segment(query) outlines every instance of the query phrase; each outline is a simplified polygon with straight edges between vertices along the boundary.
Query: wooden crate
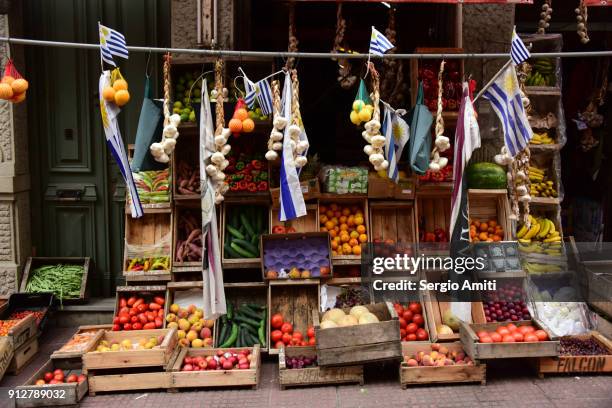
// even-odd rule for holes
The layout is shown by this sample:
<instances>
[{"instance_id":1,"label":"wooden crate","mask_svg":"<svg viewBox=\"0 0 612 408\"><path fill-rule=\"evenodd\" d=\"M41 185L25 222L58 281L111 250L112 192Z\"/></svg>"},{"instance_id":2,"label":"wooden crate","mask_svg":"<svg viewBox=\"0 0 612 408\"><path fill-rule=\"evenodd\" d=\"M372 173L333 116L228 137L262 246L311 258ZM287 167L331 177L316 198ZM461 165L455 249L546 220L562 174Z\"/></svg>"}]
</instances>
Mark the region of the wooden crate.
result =
<instances>
[{"instance_id":1,"label":"wooden crate","mask_svg":"<svg viewBox=\"0 0 612 408\"><path fill-rule=\"evenodd\" d=\"M329 234L325 232L311 232L307 233L275 234L268 234L260 236L260 253L262 276L263 280L290 280L294 278L272 278L268 276L268 271L266 263L264 259L264 248L268 248L269 252L272 241L282 241L283 245L297 242L308 239L316 240L321 246L321 251L324 252L325 260L321 260L320 265L312 267L311 277L305 278L295 278L295 280L308 279L328 278L333 276L333 269ZM300 269L308 265L309 255L304 253L299 253L299 249L296 249L295 258L291 259L286 258L282 260L284 268L296 267ZM328 274L322 274L320 269L326 266L330 269ZM280 268L274 268L278 273ZM304 259L298 260L299 255ZM326 245L325 250L323 246Z\"/></svg>"},{"instance_id":2,"label":"wooden crate","mask_svg":"<svg viewBox=\"0 0 612 408\"><path fill-rule=\"evenodd\" d=\"M504 232L502 240L512 240L513 236L512 225L509 219L510 209L508 198L508 193L506 189L493 190L479 189L471 189L468 191L469 213L469 219L475 221L487 221L493 219L503 228Z\"/></svg>"},{"instance_id":3,"label":"wooden crate","mask_svg":"<svg viewBox=\"0 0 612 408\"><path fill-rule=\"evenodd\" d=\"M321 191L319 180L316 178L312 179L306 180L300 182L300 185L304 199L305 201L314 200L320 197ZM278 209L280 206L280 187L278 188L269 188L273 207Z\"/></svg>"},{"instance_id":4,"label":"wooden crate","mask_svg":"<svg viewBox=\"0 0 612 408\"><path fill-rule=\"evenodd\" d=\"M545 330L551 340L538 342L496 343L480 343L476 333L482 330L489 331L493 331L501 325L505 325L505 323L497 323L469 324L461 321L460 334L462 343L466 352L472 359L477 360L513 358L542 357L558 357L560 345L559 341L554 339L549 331L543 328L542 324L534 319L531 321L525 321L511 322L518 326L525 325L532 325L537 328L541 328Z\"/></svg>"},{"instance_id":5,"label":"wooden crate","mask_svg":"<svg viewBox=\"0 0 612 408\"><path fill-rule=\"evenodd\" d=\"M172 262L172 214L171 209L163 209L158 212L152 213L146 213L140 218L136 219L126 214L125 223L125 239L124 258L123 275L127 281L168 281L172 278L170 274ZM156 245L160 245L164 248L155 251L168 257L169 261L169 268L166 270L142 271L127 271L130 260L128 257L128 246L143 246L143 253L136 253L137 257L144 257L149 255L145 252Z\"/></svg>"},{"instance_id":6,"label":"wooden crate","mask_svg":"<svg viewBox=\"0 0 612 408\"><path fill-rule=\"evenodd\" d=\"M556 151L549 150L543 151L535 151L531 153L530 161L529 165L545 169L545 179L553 181L553 185L558 194L559 197L554 198L548 197L537 197L532 195L532 199L530 203L537 204L558 205L561 201L560 197L561 191L561 180L559 180L555 171L555 168L560 168L560 158Z\"/></svg>"},{"instance_id":7,"label":"wooden crate","mask_svg":"<svg viewBox=\"0 0 612 408\"><path fill-rule=\"evenodd\" d=\"M8 338L4 337L0 337L0 382L5 374L12 359L14 354L14 350Z\"/></svg>"},{"instance_id":8,"label":"wooden crate","mask_svg":"<svg viewBox=\"0 0 612 408\"><path fill-rule=\"evenodd\" d=\"M171 181L172 187L172 199L177 203L183 201L193 201L199 203L200 201L200 193L185 194L179 191L179 179L178 181L179 167L181 162L186 162L196 174L198 185L200 180L199 173L199 149L197 148L199 141L197 133L185 132L179 129L180 136L188 136L180 140L184 143L178 143L171 157L173 172Z\"/></svg>"},{"instance_id":9,"label":"wooden crate","mask_svg":"<svg viewBox=\"0 0 612 408\"><path fill-rule=\"evenodd\" d=\"M50 310L53 304L54 296L52 292L28 293L15 292L10 295L8 303L0 312L0 320L16 320L11 317L15 314L31 314L35 311L41 315L35 317L35 322L36 330L24 335L29 337L37 334L43 331L49 318ZM18 341L14 345L15 348L19 346Z\"/></svg>"},{"instance_id":10,"label":"wooden crate","mask_svg":"<svg viewBox=\"0 0 612 408\"><path fill-rule=\"evenodd\" d=\"M16 393L24 396L26 398L15 398L15 408L22 408L46 407L55 406L77 406L87 393L88 389L88 382L84 381L77 383L70 383L35 385L36 381L43 378L45 372L52 372L56 369L63 369L66 377L73 374L77 375L81 375L81 370L70 366L66 366L62 360L49 360L38 370L22 385L15 388Z\"/></svg>"},{"instance_id":11,"label":"wooden crate","mask_svg":"<svg viewBox=\"0 0 612 408\"><path fill-rule=\"evenodd\" d=\"M72 367L82 367L82 355L94 345L92 344L97 344L104 331L108 330L112 330L112 325L93 325L89 326L80 326L76 332L66 344L51 354L51 360L62 360L65 366L66 362L70 362ZM75 339L80 337L89 339L86 342L82 343L77 347L69 348L70 343Z\"/></svg>"},{"instance_id":12,"label":"wooden crate","mask_svg":"<svg viewBox=\"0 0 612 408\"><path fill-rule=\"evenodd\" d=\"M286 228L293 228L297 233L314 232L319 232L319 217L318 206L315 202L310 204L306 204L307 213L306 215L292 220L284 221L279 221L279 216L280 212L279 208L271 207L270 210L270 224L269 231L274 232L274 226L281 226Z\"/></svg>"},{"instance_id":13,"label":"wooden crate","mask_svg":"<svg viewBox=\"0 0 612 408\"><path fill-rule=\"evenodd\" d=\"M19 375L24 368L32 361L38 352L39 346L38 341L38 337L33 337L24 344L14 350L13 357L8 367L7 372L14 375Z\"/></svg>"},{"instance_id":14,"label":"wooden crate","mask_svg":"<svg viewBox=\"0 0 612 408\"><path fill-rule=\"evenodd\" d=\"M486 365L477 363L473 365L428 366L422 366L410 367L405 361L401 363L399 371L400 377L400 384L404 390L410 385L427 384L466 383L479 382L484 385L486 382ZM412 356L421 351L428 353L431 351L431 343L407 342L402 343L402 350L403 356ZM445 343L444 346L449 349L449 352L463 352L463 347L458 341L453 343Z\"/></svg>"},{"instance_id":15,"label":"wooden crate","mask_svg":"<svg viewBox=\"0 0 612 408\"><path fill-rule=\"evenodd\" d=\"M254 304L266 307L268 307L268 285L263 282L249 282L247 283L225 283L225 291L226 303L232 305L234 313L241 304ZM269 325L267 321L269 320L269 313L266 309L266 321L264 329L265 332L266 344L260 345L260 352L268 352L269 330ZM218 347L220 342L219 337L221 326L220 322L215 325L215 346Z\"/></svg>"},{"instance_id":16,"label":"wooden crate","mask_svg":"<svg viewBox=\"0 0 612 408\"><path fill-rule=\"evenodd\" d=\"M114 312L114 316L118 316L120 309L120 299L123 298L128 299L132 296L143 297L147 303L153 302L153 296L158 296L165 298L166 289L166 285L147 285L143 286L124 286L116 287L116 295Z\"/></svg>"},{"instance_id":17,"label":"wooden crate","mask_svg":"<svg viewBox=\"0 0 612 408\"><path fill-rule=\"evenodd\" d=\"M448 234L450 226L451 194L451 189L444 186L429 186L417 189L415 212L416 238L418 243L423 243L423 237L426 232L433 232L437 228L441 228ZM445 253L448 253L448 243L444 243L440 245L445 248ZM427 242L428 246L436 246L431 243Z\"/></svg>"},{"instance_id":18,"label":"wooden crate","mask_svg":"<svg viewBox=\"0 0 612 408\"><path fill-rule=\"evenodd\" d=\"M377 239L383 241L391 239L396 243L416 243L415 224L415 211L414 204L410 202L382 201L369 201L369 208L370 230L369 237L371 242Z\"/></svg>"},{"instance_id":19,"label":"wooden crate","mask_svg":"<svg viewBox=\"0 0 612 408\"><path fill-rule=\"evenodd\" d=\"M37 336L38 332L35 318L33 315L29 315L19 321L16 325L9 329L7 337L14 351L26 343L32 338Z\"/></svg>"},{"instance_id":20,"label":"wooden crate","mask_svg":"<svg viewBox=\"0 0 612 408\"><path fill-rule=\"evenodd\" d=\"M138 372L130 372L107 374L101 374L94 372L88 375L89 396L96 396L96 394L101 392L124 391L149 390L164 389L169 390L172 386L172 373L160 370L156 371Z\"/></svg>"},{"instance_id":21,"label":"wooden crate","mask_svg":"<svg viewBox=\"0 0 612 408\"><path fill-rule=\"evenodd\" d=\"M363 365L335 367L321 367L317 366L299 369L286 367L286 359L293 357L302 356L313 358L317 355L315 346L306 346L302 347L290 347L282 349L279 355L279 384L282 391L288 387L332 385L355 383L362 385L364 384Z\"/></svg>"},{"instance_id":22,"label":"wooden crate","mask_svg":"<svg viewBox=\"0 0 612 408\"><path fill-rule=\"evenodd\" d=\"M444 301L448 299L438 299L435 291L421 291L424 300L425 318L428 323L430 338L432 342L452 342L460 340L460 332L455 332L452 334L444 334L438 333L437 327L443 323L443 315L451 306L451 302ZM471 311L472 323L486 323L486 317L484 313L482 302L471 302ZM444 282L448 280L448 272L438 271L426 271L425 274L428 282Z\"/></svg>"},{"instance_id":23,"label":"wooden crate","mask_svg":"<svg viewBox=\"0 0 612 408\"><path fill-rule=\"evenodd\" d=\"M612 320L612 302L609 301L612 297L612 275L609 273L610 269L610 261L584 261L583 263L588 285L588 294L587 301L590 307Z\"/></svg>"},{"instance_id":24,"label":"wooden crate","mask_svg":"<svg viewBox=\"0 0 612 408\"><path fill-rule=\"evenodd\" d=\"M315 332L318 363L321 367L358 364L388 360L401 360L400 324L395 310L390 302L363 305L379 318L379 322L365 325L360 325L323 329L319 328L321 315L318 309L313 311L313 317Z\"/></svg>"},{"instance_id":25,"label":"wooden crate","mask_svg":"<svg viewBox=\"0 0 612 408\"><path fill-rule=\"evenodd\" d=\"M153 330L127 331L106 331L99 339L98 343L93 344L83 355L83 368L85 371L105 369L145 367L161 367L166 368L172 359L177 343L177 333L176 329L155 329ZM149 349L141 349L100 352L96 351L97 346L101 340L113 341L120 342L127 339L131 340L133 344L137 344L141 338L157 337L161 335L165 336L162 342L157 348Z\"/></svg>"},{"instance_id":26,"label":"wooden crate","mask_svg":"<svg viewBox=\"0 0 612 408\"><path fill-rule=\"evenodd\" d=\"M172 243L172 272L202 271L202 259L195 261L179 261L178 257L178 248L177 246L179 239L183 240L187 239L182 230L179 232L179 225L181 218L186 212L190 212L195 216L197 227L201 229L202 224L201 205L198 194L198 201L181 201L174 207Z\"/></svg>"},{"instance_id":27,"label":"wooden crate","mask_svg":"<svg viewBox=\"0 0 612 408\"><path fill-rule=\"evenodd\" d=\"M607 349L609 354L605 355L573 356L560 355L558 358L546 357L539 358L537 361L537 371L540 378L544 377L545 374L554 374L601 373L608 373L612 372L612 342L607 338L598 332L593 331L587 334L572 336L582 339L587 339L591 338Z\"/></svg>"},{"instance_id":28,"label":"wooden crate","mask_svg":"<svg viewBox=\"0 0 612 408\"><path fill-rule=\"evenodd\" d=\"M80 294L78 298L65 298L60 302L63 304L75 304L86 303L89 298L89 288L87 284L87 280L92 263L90 257L28 257L25 265L20 287L20 292L26 292L27 284L29 280L31 272L38 267L46 265L55 265L60 264L77 265L82 266L84 270L81 282Z\"/></svg>"},{"instance_id":29,"label":"wooden crate","mask_svg":"<svg viewBox=\"0 0 612 408\"><path fill-rule=\"evenodd\" d=\"M388 178L384 178L380 177L375 173L370 172L368 175L368 198L382 199L386 199L393 198L395 193L394 182Z\"/></svg>"},{"instance_id":30,"label":"wooden crate","mask_svg":"<svg viewBox=\"0 0 612 408\"><path fill-rule=\"evenodd\" d=\"M362 211L364 220L363 224L366 228L366 233L370 238L370 229L368 205L368 201L366 197L362 195L354 196L356 195L343 195L325 194L319 200L319 206L335 203L342 206L357 206ZM361 255L336 255L332 256L332 265L342 265L361 264Z\"/></svg>"},{"instance_id":31,"label":"wooden crate","mask_svg":"<svg viewBox=\"0 0 612 408\"><path fill-rule=\"evenodd\" d=\"M284 320L293 324L294 331L306 332L309 326L314 325L312 310L320 310L320 281L316 279L309 280L305 279L300 281L284 280L275 280L269 281L268 294L268 316L267 327L268 339L271 331L270 326L270 316L280 312ZM278 354L280 350L270 345L269 354Z\"/></svg>"},{"instance_id":32,"label":"wooden crate","mask_svg":"<svg viewBox=\"0 0 612 408\"><path fill-rule=\"evenodd\" d=\"M394 186L394 198L397 200L412 200L415 198L417 181L415 176L408 177L400 177L397 182Z\"/></svg>"},{"instance_id":33,"label":"wooden crate","mask_svg":"<svg viewBox=\"0 0 612 408\"><path fill-rule=\"evenodd\" d=\"M226 200L223 204L223 208L221 222L221 248L223 268L256 268L261 266L261 257L251 258L226 258L225 241L228 234L226 230L226 226L229 221L231 208L240 206L245 207L258 207L260 211L264 214L262 223L265 234L270 231L268 230L270 223L270 219L269 205L264 202L260 202L254 203L250 201L238 203L234 202L229 202Z\"/></svg>"},{"instance_id":34,"label":"wooden crate","mask_svg":"<svg viewBox=\"0 0 612 408\"><path fill-rule=\"evenodd\" d=\"M184 371L180 371L183 360L186 356L192 357L203 356L215 356L218 350L233 351L237 349L182 349L171 369L172 383L172 388L184 388L225 387L234 387L249 386L256 390L258 388L261 369L261 354L259 344L251 348L240 348L243 349L249 349L253 356L255 363L254 368L229 370L214 370L194 371L188 372Z\"/></svg>"}]
</instances>

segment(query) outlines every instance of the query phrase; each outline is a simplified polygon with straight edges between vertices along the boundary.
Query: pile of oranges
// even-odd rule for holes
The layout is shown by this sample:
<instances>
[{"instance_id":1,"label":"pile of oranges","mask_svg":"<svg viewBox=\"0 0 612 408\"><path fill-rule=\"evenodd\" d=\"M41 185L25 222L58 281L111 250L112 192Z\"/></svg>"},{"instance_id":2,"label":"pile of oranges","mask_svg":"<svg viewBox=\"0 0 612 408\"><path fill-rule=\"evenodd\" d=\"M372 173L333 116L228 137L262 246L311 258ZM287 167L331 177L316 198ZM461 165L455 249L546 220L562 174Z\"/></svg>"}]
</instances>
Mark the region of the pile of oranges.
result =
<instances>
[{"instance_id":1,"label":"pile of oranges","mask_svg":"<svg viewBox=\"0 0 612 408\"><path fill-rule=\"evenodd\" d=\"M504 231L502 226L498 224L496 220L492 219L485 221L472 220L470 223L470 239L474 242L495 242L502 241L504 236Z\"/></svg>"},{"instance_id":2,"label":"pile of oranges","mask_svg":"<svg viewBox=\"0 0 612 408\"><path fill-rule=\"evenodd\" d=\"M361 255L361 244L368 242L367 229L363 209L356 205L346 205L344 206L334 203L326 205L320 205L319 209L320 231L329 233L331 238L332 256L344 255Z\"/></svg>"},{"instance_id":3,"label":"pile of oranges","mask_svg":"<svg viewBox=\"0 0 612 408\"><path fill-rule=\"evenodd\" d=\"M229 122L228 126L230 130L234 135L234 136L238 136L242 133L248 133L253 132L255 128L255 124L253 120L249 116L249 114L246 108L246 105L241 98L237 103L237 105L232 118Z\"/></svg>"}]
</instances>

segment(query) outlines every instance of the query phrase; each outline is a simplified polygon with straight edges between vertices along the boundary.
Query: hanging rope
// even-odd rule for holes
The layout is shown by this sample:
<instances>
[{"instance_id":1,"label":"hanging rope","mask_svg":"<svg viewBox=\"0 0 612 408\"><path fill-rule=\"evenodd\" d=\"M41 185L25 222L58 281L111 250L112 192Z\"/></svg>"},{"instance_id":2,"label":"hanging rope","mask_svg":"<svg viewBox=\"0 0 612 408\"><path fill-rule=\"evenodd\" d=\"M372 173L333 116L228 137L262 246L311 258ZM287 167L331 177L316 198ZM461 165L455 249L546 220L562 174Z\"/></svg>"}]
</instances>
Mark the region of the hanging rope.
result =
<instances>
[{"instance_id":1,"label":"hanging rope","mask_svg":"<svg viewBox=\"0 0 612 408\"><path fill-rule=\"evenodd\" d=\"M164 121L164 126L169 125L169 118L171 114L170 106L171 96L171 82L170 78L171 62L171 57L170 53L167 53L164 58L163 71L163 79L164 101L163 105Z\"/></svg>"},{"instance_id":2,"label":"hanging rope","mask_svg":"<svg viewBox=\"0 0 612 408\"><path fill-rule=\"evenodd\" d=\"M225 124L224 117L223 102L224 104L223 89L223 60L219 58L215 64L215 88L217 92L216 109L215 108L216 116L216 134L220 134Z\"/></svg>"},{"instance_id":3,"label":"hanging rope","mask_svg":"<svg viewBox=\"0 0 612 408\"><path fill-rule=\"evenodd\" d=\"M383 77L381 81L381 94L385 101L394 106L399 106L404 105L404 95L406 94L407 86L404 82L403 71L403 63L399 60L387 58L383 60L384 71L383 72ZM394 46L397 45L395 9L391 7L388 12L388 24L385 30L385 35ZM397 46L386 52L391 55L397 53Z\"/></svg>"},{"instance_id":4,"label":"hanging rope","mask_svg":"<svg viewBox=\"0 0 612 408\"><path fill-rule=\"evenodd\" d=\"M444 121L442 113L443 111L443 79L444 69L446 62L442 60L439 71L438 76L438 88L437 109L436 118L435 135L438 136L443 135L445 130L444 125Z\"/></svg>"},{"instance_id":5,"label":"hanging rope","mask_svg":"<svg viewBox=\"0 0 612 408\"><path fill-rule=\"evenodd\" d=\"M378 72L375 67L374 63L368 61L368 70L371 75L372 92L370 96L371 97L374 109L373 111L372 120L380 121L380 76Z\"/></svg>"},{"instance_id":6,"label":"hanging rope","mask_svg":"<svg viewBox=\"0 0 612 408\"><path fill-rule=\"evenodd\" d=\"M288 52L298 52L298 42L297 38L295 34L296 31L295 26L295 3L291 2L289 5L289 15L288 38ZM289 57L284 67L288 70L293 68L295 64L295 57Z\"/></svg>"},{"instance_id":7,"label":"hanging rope","mask_svg":"<svg viewBox=\"0 0 612 408\"><path fill-rule=\"evenodd\" d=\"M301 124L301 120L299 100L299 82L296 69L291 70L292 90L292 124L300 126Z\"/></svg>"}]
</instances>

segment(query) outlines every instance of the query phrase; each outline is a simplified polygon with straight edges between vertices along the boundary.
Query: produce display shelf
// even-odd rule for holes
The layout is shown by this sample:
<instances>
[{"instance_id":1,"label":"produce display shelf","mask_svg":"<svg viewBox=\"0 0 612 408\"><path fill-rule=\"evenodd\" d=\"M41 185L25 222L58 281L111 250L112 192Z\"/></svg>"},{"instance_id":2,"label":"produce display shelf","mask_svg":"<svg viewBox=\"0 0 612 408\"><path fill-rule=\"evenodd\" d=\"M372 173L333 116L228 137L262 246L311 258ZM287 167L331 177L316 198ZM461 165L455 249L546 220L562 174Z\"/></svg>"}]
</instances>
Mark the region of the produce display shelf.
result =
<instances>
[{"instance_id":1,"label":"produce display shelf","mask_svg":"<svg viewBox=\"0 0 612 408\"><path fill-rule=\"evenodd\" d=\"M11 343L6 336L0 336L0 382L5 374L12 359L14 354L14 350Z\"/></svg>"},{"instance_id":2,"label":"produce display shelf","mask_svg":"<svg viewBox=\"0 0 612 408\"><path fill-rule=\"evenodd\" d=\"M93 263L90 257L28 257L25 265L21 282L20 292L26 292L27 285L31 274L33 270L41 266L48 265L58 265L56 264L83 266L83 275L81 280L80 295L76 298L65 298L61 300L61 304L79 304L86 303L89 298L89 289L87 281ZM55 298L54 300L59 304L59 299Z\"/></svg>"},{"instance_id":3,"label":"produce display shelf","mask_svg":"<svg viewBox=\"0 0 612 408\"><path fill-rule=\"evenodd\" d=\"M226 259L222 261L222 265L223 269L246 269L259 268L261 265L261 258L246 258L244 259Z\"/></svg>"},{"instance_id":4,"label":"produce display shelf","mask_svg":"<svg viewBox=\"0 0 612 408\"><path fill-rule=\"evenodd\" d=\"M284 390L288 387L313 386L332 385L357 383L363 386L364 382L363 365L335 367L323 367L315 366L303 368L287 368L286 361L289 358L302 356L308 358L312 358L316 357L316 348L313 346L304 346L302 347L293 347L283 348L279 354L279 369L278 374L280 389Z\"/></svg>"},{"instance_id":5,"label":"produce display shelf","mask_svg":"<svg viewBox=\"0 0 612 408\"><path fill-rule=\"evenodd\" d=\"M143 372L139 370L129 369L123 369L121 373L114 372L101 374L96 372L92 372L88 374L89 397L95 397L97 393L105 392L128 391L137 391L164 389L170 391L173 383L171 373L169 372L160 370Z\"/></svg>"},{"instance_id":6,"label":"produce display shelf","mask_svg":"<svg viewBox=\"0 0 612 408\"><path fill-rule=\"evenodd\" d=\"M7 369L6 372L14 375L18 375L33 361L37 354L39 349L38 337L33 337L24 344L14 350L13 356Z\"/></svg>"},{"instance_id":7,"label":"produce display shelf","mask_svg":"<svg viewBox=\"0 0 612 408\"><path fill-rule=\"evenodd\" d=\"M525 90L528 96L561 96L561 89L556 86L525 86Z\"/></svg>"},{"instance_id":8,"label":"produce display shelf","mask_svg":"<svg viewBox=\"0 0 612 408\"><path fill-rule=\"evenodd\" d=\"M562 144L556 143L554 144L531 144L529 145L529 149L534 152L541 151L560 151L563 146Z\"/></svg>"},{"instance_id":9,"label":"produce display shelf","mask_svg":"<svg viewBox=\"0 0 612 408\"><path fill-rule=\"evenodd\" d=\"M67 350L65 351L61 348L53 352L50 357L53 360L62 360L63 364L71 363L71 366L76 367L80 367L82 364L82 354L91 348L93 344L97 343L105 330L112 330L112 325L89 325L87 326L80 326L71 339L76 337L85 333L92 333L91 338L82 347L77 350Z\"/></svg>"},{"instance_id":10,"label":"produce display shelf","mask_svg":"<svg viewBox=\"0 0 612 408\"><path fill-rule=\"evenodd\" d=\"M143 214L168 214L172 213L171 203L159 203L157 204L143 204ZM125 214L131 216L131 212L130 208L126 204L125 210Z\"/></svg>"},{"instance_id":11,"label":"produce display shelf","mask_svg":"<svg viewBox=\"0 0 612 408\"><path fill-rule=\"evenodd\" d=\"M333 278L326 281L326 284L331 285L339 286L340 285L361 284L362 280L361 277L336 277L338 278Z\"/></svg>"},{"instance_id":12,"label":"produce display shelf","mask_svg":"<svg viewBox=\"0 0 612 408\"><path fill-rule=\"evenodd\" d=\"M551 205L557 206L560 205L561 200L559 198L545 197L532 197L531 200L530 204Z\"/></svg>"}]
</instances>

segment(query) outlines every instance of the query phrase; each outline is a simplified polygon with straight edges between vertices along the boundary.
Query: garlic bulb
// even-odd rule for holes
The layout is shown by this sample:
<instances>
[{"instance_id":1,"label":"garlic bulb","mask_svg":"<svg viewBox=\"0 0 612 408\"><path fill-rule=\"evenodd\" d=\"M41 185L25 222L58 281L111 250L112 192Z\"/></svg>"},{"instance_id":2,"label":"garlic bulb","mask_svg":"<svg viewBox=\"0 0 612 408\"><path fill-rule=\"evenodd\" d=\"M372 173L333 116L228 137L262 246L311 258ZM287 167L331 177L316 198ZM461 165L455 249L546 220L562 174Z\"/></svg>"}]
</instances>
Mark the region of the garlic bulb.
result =
<instances>
[{"instance_id":1,"label":"garlic bulb","mask_svg":"<svg viewBox=\"0 0 612 408\"><path fill-rule=\"evenodd\" d=\"M216 135L214 139L215 145L220 147L224 145L226 143L227 139L221 135Z\"/></svg>"},{"instance_id":2,"label":"garlic bulb","mask_svg":"<svg viewBox=\"0 0 612 408\"><path fill-rule=\"evenodd\" d=\"M295 165L300 168L306 165L307 163L307 158L304 156L299 156L295 158Z\"/></svg>"},{"instance_id":3,"label":"garlic bulb","mask_svg":"<svg viewBox=\"0 0 612 408\"><path fill-rule=\"evenodd\" d=\"M287 124L287 119L279 115L278 115L274 117L273 121L273 125L275 129L279 130L283 130Z\"/></svg>"},{"instance_id":4,"label":"garlic bulb","mask_svg":"<svg viewBox=\"0 0 612 408\"><path fill-rule=\"evenodd\" d=\"M374 150L372 146L368 144L369 145L365 145L363 151L364 149L364 153L369 156L373 153L373 149Z\"/></svg>"},{"instance_id":5,"label":"garlic bulb","mask_svg":"<svg viewBox=\"0 0 612 408\"><path fill-rule=\"evenodd\" d=\"M277 159L278 158L278 154L273 150L268 150L265 155L265 158L269 161L273 161Z\"/></svg>"}]
</instances>

